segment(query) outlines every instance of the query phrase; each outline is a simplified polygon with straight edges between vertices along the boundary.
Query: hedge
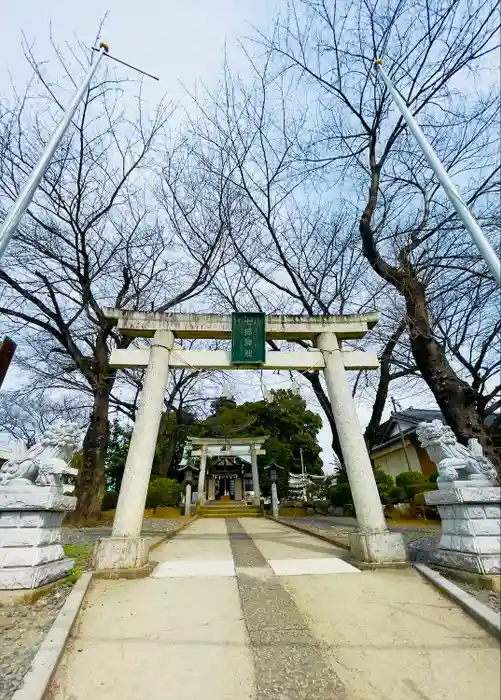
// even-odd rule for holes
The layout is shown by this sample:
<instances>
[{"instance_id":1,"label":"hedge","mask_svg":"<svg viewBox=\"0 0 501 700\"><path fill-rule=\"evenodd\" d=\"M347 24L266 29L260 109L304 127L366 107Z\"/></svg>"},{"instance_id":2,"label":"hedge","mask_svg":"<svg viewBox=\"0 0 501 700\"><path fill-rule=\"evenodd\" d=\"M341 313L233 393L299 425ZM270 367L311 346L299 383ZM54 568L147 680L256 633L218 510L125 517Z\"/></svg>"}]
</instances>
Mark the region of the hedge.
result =
<instances>
[{"instance_id":1,"label":"hedge","mask_svg":"<svg viewBox=\"0 0 501 700\"><path fill-rule=\"evenodd\" d=\"M339 507L347 505L353 503L351 491L349 483L342 483L330 487L327 491L327 497L331 502L334 507Z\"/></svg>"},{"instance_id":2,"label":"hedge","mask_svg":"<svg viewBox=\"0 0 501 700\"><path fill-rule=\"evenodd\" d=\"M177 506L180 500L182 491L182 485L175 480L163 477L155 477L150 482L148 489L146 501L146 508L156 508L160 506Z\"/></svg>"},{"instance_id":3,"label":"hedge","mask_svg":"<svg viewBox=\"0 0 501 700\"><path fill-rule=\"evenodd\" d=\"M396 476L395 481L396 485L405 489L409 486L422 483L426 481L425 477L421 472L411 471L407 471L401 473Z\"/></svg>"}]
</instances>

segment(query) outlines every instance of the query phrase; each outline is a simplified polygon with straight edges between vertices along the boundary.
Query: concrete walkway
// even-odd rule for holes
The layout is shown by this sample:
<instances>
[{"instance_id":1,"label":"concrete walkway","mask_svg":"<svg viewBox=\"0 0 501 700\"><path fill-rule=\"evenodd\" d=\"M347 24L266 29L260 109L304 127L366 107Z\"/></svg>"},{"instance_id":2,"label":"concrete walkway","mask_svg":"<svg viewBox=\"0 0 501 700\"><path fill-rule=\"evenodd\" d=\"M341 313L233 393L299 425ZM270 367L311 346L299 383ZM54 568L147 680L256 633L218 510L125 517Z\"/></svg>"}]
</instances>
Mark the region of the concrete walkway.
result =
<instances>
[{"instance_id":1,"label":"concrete walkway","mask_svg":"<svg viewBox=\"0 0 501 700\"><path fill-rule=\"evenodd\" d=\"M500 700L500 657L498 644L461 611L412 571L359 572L346 561L346 552L268 520L251 518L236 520L200 519L153 553L158 565L150 578L136 581L96 581L93 585L69 647L48 695L53 700L135 700L146 697L167 700L308 700L436 700Z\"/></svg>"}]
</instances>

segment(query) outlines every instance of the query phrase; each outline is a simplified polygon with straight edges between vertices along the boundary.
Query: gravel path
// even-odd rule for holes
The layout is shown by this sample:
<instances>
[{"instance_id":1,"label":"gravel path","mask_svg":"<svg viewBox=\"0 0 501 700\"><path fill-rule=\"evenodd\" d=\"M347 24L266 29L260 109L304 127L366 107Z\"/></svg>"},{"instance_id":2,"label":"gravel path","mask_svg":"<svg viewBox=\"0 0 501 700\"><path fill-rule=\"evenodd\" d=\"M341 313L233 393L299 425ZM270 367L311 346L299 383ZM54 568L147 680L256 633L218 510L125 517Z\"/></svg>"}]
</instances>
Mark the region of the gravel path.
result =
<instances>
[{"instance_id":1,"label":"gravel path","mask_svg":"<svg viewBox=\"0 0 501 700\"><path fill-rule=\"evenodd\" d=\"M501 595L498 591L497 593L476 585L472 583L463 581L449 575L441 569L437 570L440 574L465 591L474 597L480 602L489 607L496 612L501 612L500 597Z\"/></svg>"},{"instance_id":2,"label":"gravel path","mask_svg":"<svg viewBox=\"0 0 501 700\"><path fill-rule=\"evenodd\" d=\"M439 537L439 526L435 525L414 527L402 525L395 523L388 524L390 530L403 533L411 560L424 562L429 559L428 551L433 548ZM322 534L330 534L348 542L348 535L357 529L357 521L353 518L318 516L316 517L306 517L280 518L285 522L293 522L312 531Z\"/></svg>"},{"instance_id":3,"label":"gravel path","mask_svg":"<svg viewBox=\"0 0 501 700\"><path fill-rule=\"evenodd\" d=\"M41 643L64 603L71 589L70 584L62 584L52 592L33 603L25 603L0 605L0 700L10 700L15 691L19 688ZM66 550L66 554L75 559L76 566L86 569L90 568L90 559L93 543L99 538L109 536L111 532L111 525L91 528L63 528L62 540ZM174 530L183 519L156 519L148 518L143 521L142 535L156 535Z\"/></svg>"},{"instance_id":4,"label":"gravel path","mask_svg":"<svg viewBox=\"0 0 501 700\"><path fill-rule=\"evenodd\" d=\"M0 605L0 700L9 700L14 693L20 686L35 654L65 601L69 591L70 586L60 586L52 593L31 604Z\"/></svg>"},{"instance_id":5,"label":"gravel path","mask_svg":"<svg viewBox=\"0 0 501 700\"><path fill-rule=\"evenodd\" d=\"M62 536L64 544L75 544L85 542L93 542L99 538L106 537L111 535L112 528L111 524L106 526L94 527L83 527L75 528L63 527L63 532ZM143 522L142 535L156 535L169 532L177 528L180 523L184 522L184 518L167 518L163 519L145 518Z\"/></svg>"}]
</instances>

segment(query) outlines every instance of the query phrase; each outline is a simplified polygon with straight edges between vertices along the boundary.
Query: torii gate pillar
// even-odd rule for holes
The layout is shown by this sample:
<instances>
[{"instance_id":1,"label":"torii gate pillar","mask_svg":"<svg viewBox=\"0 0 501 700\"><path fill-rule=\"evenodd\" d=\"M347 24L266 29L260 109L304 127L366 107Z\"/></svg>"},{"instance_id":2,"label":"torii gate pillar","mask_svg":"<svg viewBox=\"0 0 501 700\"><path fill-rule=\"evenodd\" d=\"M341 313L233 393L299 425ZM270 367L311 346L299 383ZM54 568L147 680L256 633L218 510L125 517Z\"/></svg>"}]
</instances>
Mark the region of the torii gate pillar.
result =
<instances>
[{"instance_id":1,"label":"torii gate pillar","mask_svg":"<svg viewBox=\"0 0 501 700\"><path fill-rule=\"evenodd\" d=\"M374 563L406 561L406 550L401 533L391 533L387 527L380 498L362 431L359 422L355 404L347 378L338 341L332 332L318 335L316 344L323 354L325 363L324 372L329 397L349 481L360 532L349 534L350 548L357 560Z\"/></svg>"}]
</instances>

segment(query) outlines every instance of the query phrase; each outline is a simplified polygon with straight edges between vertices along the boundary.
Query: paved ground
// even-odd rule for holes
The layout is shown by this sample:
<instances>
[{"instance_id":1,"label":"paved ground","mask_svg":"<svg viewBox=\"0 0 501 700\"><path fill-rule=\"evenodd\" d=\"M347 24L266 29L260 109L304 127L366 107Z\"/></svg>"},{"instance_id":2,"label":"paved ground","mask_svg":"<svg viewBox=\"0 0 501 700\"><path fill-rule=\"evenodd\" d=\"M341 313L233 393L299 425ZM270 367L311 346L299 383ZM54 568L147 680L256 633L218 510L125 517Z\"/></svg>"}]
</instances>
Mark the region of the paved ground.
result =
<instances>
[{"instance_id":1,"label":"paved ground","mask_svg":"<svg viewBox=\"0 0 501 700\"><path fill-rule=\"evenodd\" d=\"M61 584L53 593L44 596L34 603L0 604L0 700L9 700L20 685L41 643L65 601L71 589L71 585ZM111 524L97 527L64 527L62 537L66 554L75 560L76 566L83 569L89 569L91 565L91 554L94 542L99 538L109 536L112 528ZM168 519L164 518L144 518L142 533L148 536L153 536L171 531L184 522L183 518Z\"/></svg>"},{"instance_id":2,"label":"paved ground","mask_svg":"<svg viewBox=\"0 0 501 700\"><path fill-rule=\"evenodd\" d=\"M403 534L410 560L429 564L431 551L435 548L439 539L440 525L431 521L421 526L408 526L397 522L388 524L389 529ZM314 532L333 535L341 542L348 544L348 535L359 527L355 518L327 516L314 516L310 517L279 518L284 522L291 521Z\"/></svg>"},{"instance_id":3,"label":"paved ground","mask_svg":"<svg viewBox=\"0 0 501 700\"><path fill-rule=\"evenodd\" d=\"M424 521L418 526L414 526L397 522L388 523L390 530L402 533L406 544L410 560L426 564L433 568L432 551L437 547L440 536L440 524L429 521ZM334 536L337 542L348 544L348 534L358 528L356 518L349 518L329 516L311 516L309 517L284 517L279 520L285 523L290 522L296 524L312 532ZM454 583L459 586L483 604L488 606L496 612L500 612L500 594L488 590L478 585L453 579Z\"/></svg>"},{"instance_id":4,"label":"paved ground","mask_svg":"<svg viewBox=\"0 0 501 700\"><path fill-rule=\"evenodd\" d=\"M199 520L153 553L159 564L150 578L137 581L95 581L50 694L52 700L130 700L147 697L181 700L310 700L436 700L500 700L499 645L414 571L359 572L348 564L345 551L265 519L216 520Z\"/></svg>"}]
</instances>

